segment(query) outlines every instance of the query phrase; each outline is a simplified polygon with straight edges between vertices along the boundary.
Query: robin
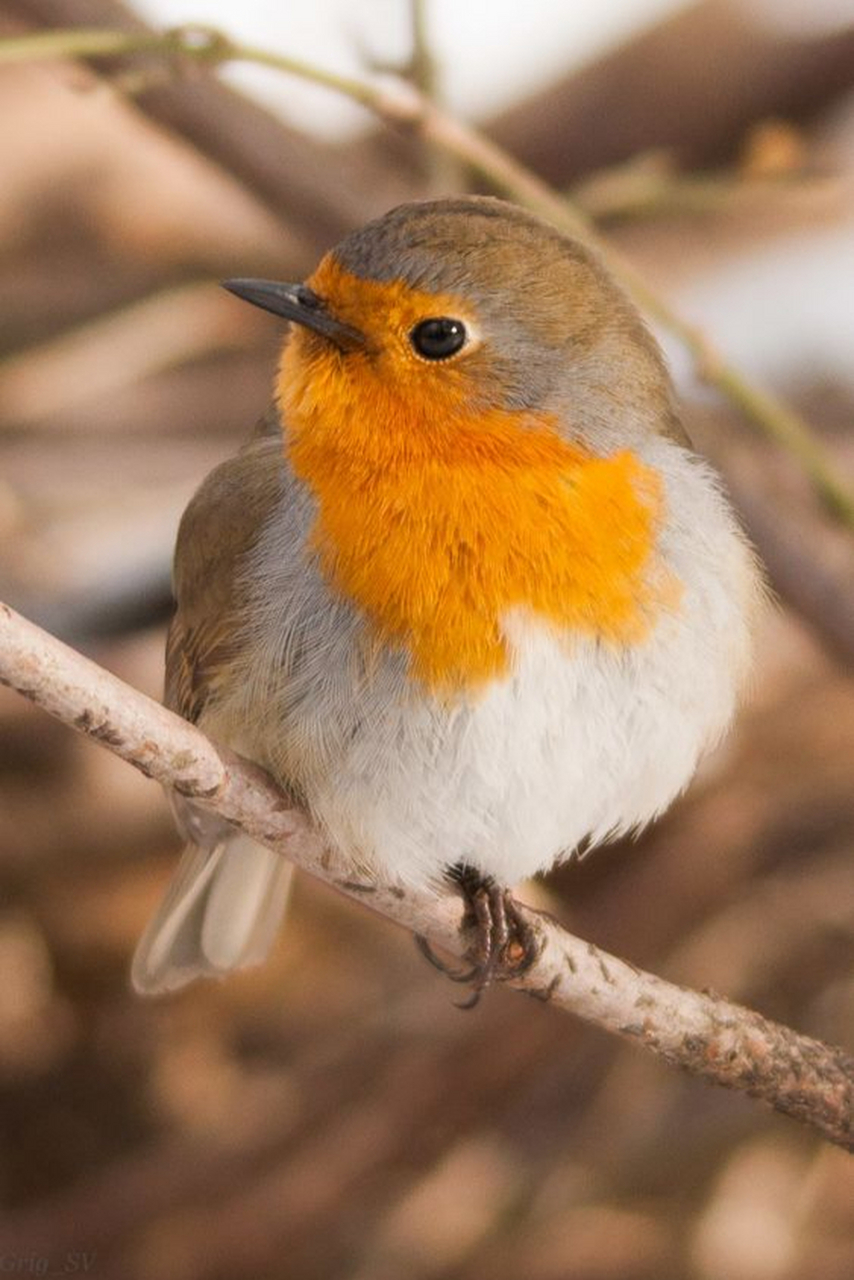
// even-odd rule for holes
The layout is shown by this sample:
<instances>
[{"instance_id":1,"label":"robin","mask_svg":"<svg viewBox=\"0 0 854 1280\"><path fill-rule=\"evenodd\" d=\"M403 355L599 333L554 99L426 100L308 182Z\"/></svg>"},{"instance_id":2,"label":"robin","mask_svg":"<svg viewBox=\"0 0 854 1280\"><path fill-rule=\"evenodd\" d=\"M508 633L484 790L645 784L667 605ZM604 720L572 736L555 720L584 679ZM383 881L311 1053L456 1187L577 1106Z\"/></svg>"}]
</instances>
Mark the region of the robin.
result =
<instances>
[{"instance_id":1,"label":"robin","mask_svg":"<svg viewBox=\"0 0 854 1280\"><path fill-rule=\"evenodd\" d=\"M345 238L302 285L233 279L227 289L292 323L278 370L275 404L245 448L207 477L182 517L175 559L176 611L167 642L166 702L217 740L262 766L300 802L357 873L424 888L455 875L477 925L471 978L476 989L531 960L530 944L508 888L585 848L646 824L671 803L730 720L749 665L752 619L762 590L755 562L713 472L693 451L679 421L663 356L632 305L589 250L517 207L486 197L404 204ZM159 992L262 960L285 908L290 867L283 859L177 796L176 813L190 843L168 893L136 950L132 980L142 992Z\"/></svg>"}]
</instances>

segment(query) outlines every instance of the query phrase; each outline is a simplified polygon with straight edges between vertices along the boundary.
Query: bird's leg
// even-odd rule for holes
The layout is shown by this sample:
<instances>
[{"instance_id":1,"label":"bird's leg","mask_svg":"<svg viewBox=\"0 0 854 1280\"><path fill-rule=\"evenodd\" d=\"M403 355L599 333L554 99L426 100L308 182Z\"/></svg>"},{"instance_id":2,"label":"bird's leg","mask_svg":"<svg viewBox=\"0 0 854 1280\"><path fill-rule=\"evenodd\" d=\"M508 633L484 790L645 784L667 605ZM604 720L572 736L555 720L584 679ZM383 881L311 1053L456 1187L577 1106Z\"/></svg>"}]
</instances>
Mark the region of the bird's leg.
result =
<instances>
[{"instance_id":1,"label":"bird's leg","mask_svg":"<svg viewBox=\"0 0 854 1280\"><path fill-rule=\"evenodd\" d=\"M465 970L453 969L438 958L425 938L418 936L416 941L422 953L437 969L454 982L472 984L472 996L458 1007L470 1008L477 1004L483 991L494 981L506 980L524 972L536 959L538 950L535 933L520 911L510 892L466 864L458 864L450 870L449 877L460 886L466 903L466 911L462 927L473 935L468 953L472 966Z\"/></svg>"}]
</instances>

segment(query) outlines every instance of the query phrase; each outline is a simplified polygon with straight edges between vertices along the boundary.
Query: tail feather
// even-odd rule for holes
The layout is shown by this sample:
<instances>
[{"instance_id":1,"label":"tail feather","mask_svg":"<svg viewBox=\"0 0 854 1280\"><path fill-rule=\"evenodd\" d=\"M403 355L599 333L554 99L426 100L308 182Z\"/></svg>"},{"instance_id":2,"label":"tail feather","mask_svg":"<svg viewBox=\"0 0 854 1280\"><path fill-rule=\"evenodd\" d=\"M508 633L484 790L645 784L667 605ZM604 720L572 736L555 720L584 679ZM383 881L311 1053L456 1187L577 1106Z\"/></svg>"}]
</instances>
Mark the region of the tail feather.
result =
<instances>
[{"instance_id":1,"label":"tail feather","mask_svg":"<svg viewBox=\"0 0 854 1280\"><path fill-rule=\"evenodd\" d=\"M198 977L215 976L262 961L270 949L286 906L292 869L289 863L243 834L232 832L209 848L189 845L160 906L146 929L135 952L131 973L133 987L142 994L156 994L178 989Z\"/></svg>"}]
</instances>

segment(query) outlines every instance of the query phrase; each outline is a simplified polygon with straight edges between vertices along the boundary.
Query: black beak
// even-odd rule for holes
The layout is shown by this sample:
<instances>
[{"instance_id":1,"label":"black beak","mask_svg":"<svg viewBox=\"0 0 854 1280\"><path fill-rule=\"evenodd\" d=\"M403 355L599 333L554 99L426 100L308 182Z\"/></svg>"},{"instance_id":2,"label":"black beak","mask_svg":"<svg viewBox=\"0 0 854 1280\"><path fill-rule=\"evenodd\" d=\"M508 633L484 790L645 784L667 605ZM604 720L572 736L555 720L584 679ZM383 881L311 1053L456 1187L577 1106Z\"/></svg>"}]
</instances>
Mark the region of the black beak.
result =
<instances>
[{"instance_id":1,"label":"black beak","mask_svg":"<svg viewBox=\"0 0 854 1280\"><path fill-rule=\"evenodd\" d=\"M351 351L364 347L366 338L360 331L337 319L328 312L322 299L304 284L286 284L258 279L230 279L222 282L224 288L246 301L272 313L311 329L326 338L343 351Z\"/></svg>"}]
</instances>

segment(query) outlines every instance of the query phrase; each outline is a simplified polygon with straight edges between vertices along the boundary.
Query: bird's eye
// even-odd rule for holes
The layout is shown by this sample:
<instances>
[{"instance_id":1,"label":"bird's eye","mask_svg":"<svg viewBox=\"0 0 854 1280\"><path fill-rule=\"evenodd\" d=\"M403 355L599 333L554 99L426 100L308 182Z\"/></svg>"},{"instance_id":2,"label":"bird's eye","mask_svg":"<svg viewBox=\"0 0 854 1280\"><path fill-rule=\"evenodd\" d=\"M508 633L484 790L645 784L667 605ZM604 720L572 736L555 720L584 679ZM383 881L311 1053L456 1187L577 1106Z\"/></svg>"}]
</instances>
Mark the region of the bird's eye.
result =
<instances>
[{"instance_id":1,"label":"bird's eye","mask_svg":"<svg viewBox=\"0 0 854 1280\"><path fill-rule=\"evenodd\" d=\"M428 318L418 323L410 333L410 340L413 347L419 355L429 360L445 360L459 352L466 342L467 336L466 328L462 321L448 317Z\"/></svg>"}]
</instances>

